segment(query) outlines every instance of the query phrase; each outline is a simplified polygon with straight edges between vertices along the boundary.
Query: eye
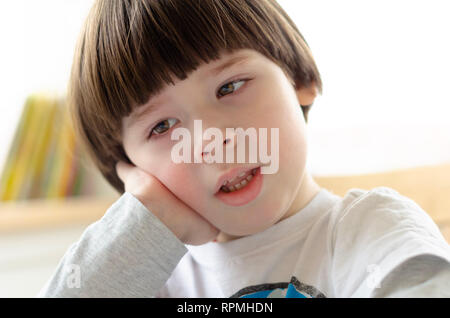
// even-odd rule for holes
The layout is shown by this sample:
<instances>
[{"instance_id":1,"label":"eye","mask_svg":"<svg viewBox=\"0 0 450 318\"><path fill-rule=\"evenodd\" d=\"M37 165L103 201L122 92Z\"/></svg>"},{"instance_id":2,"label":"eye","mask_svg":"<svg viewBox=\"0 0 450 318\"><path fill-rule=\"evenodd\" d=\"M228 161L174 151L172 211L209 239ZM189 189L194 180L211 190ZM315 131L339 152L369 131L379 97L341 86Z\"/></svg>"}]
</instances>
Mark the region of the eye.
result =
<instances>
[{"instance_id":1,"label":"eye","mask_svg":"<svg viewBox=\"0 0 450 318\"><path fill-rule=\"evenodd\" d=\"M229 94L230 92L232 93L237 90L243 85L244 85L247 80L245 79L241 79L243 80L238 80L227 83L219 88L218 93L217 92L218 97L222 97Z\"/></svg>"},{"instance_id":2,"label":"eye","mask_svg":"<svg viewBox=\"0 0 450 318\"><path fill-rule=\"evenodd\" d=\"M171 128L175 124L177 120L173 118L169 118L171 119L167 119L160 122L155 126L152 129L150 133L148 138L150 139L152 135L161 135L163 134Z\"/></svg>"}]
</instances>

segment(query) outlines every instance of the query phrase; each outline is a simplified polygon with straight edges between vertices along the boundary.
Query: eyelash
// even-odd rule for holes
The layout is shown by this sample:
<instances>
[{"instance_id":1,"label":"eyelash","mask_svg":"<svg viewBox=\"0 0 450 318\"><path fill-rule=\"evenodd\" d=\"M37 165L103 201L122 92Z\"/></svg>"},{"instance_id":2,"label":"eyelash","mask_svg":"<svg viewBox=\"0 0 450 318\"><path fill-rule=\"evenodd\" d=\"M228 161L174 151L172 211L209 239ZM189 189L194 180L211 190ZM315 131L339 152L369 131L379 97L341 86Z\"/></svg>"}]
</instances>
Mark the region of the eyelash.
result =
<instances>
[{"instance_id":1,"label":"eyelash","mask_svg":"<svg viewBox=\"0 0 450 318\"><path fill-rule=\"evenodd\" d=\"M237 91L242 88L243 85L246 85L244 84L252 79L238 79L236 80L230 81L219 87L219 90L225 86L232 84L235 84L240 82L244 82L242 85L232 92L233 93L223 95L218 98L220 98L225 96L234 94ZM157 127L162 123L166 121L168 121L172 118L170 118L159 122L153 127L148 135L148 139L153 138L157 138L166 134L166 132L170 130L171 127L164 132L163 133L155 134L153 132L155 129ZM216 96L218 94L217 92Z\"/></svg>"}]
</instances>

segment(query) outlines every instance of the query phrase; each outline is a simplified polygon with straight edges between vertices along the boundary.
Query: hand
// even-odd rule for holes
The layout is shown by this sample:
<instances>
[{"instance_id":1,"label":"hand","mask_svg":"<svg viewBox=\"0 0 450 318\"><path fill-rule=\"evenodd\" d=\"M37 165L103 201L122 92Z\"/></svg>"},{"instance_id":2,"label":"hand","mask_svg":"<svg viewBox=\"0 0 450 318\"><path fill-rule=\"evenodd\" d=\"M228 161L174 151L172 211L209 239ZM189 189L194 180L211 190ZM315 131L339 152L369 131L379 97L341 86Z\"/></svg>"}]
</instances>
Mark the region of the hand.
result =
<instances>
[{"instance_id":1,"label":"hand","mask_svg":"<svg viewBox=\"0 0 450 318\"><path fill-rule=\"evenodd\" d=\"M215 239L220 231L212 225L205 219L179 199L155 177L135 166L119 161L116 165L116 172L124 184L126 192L130 193L134 196L152 213L164 224L168 227L171 232L181 241L186 244L193 245L200 245L206 243Z\"/></svg>"}]
</instances>

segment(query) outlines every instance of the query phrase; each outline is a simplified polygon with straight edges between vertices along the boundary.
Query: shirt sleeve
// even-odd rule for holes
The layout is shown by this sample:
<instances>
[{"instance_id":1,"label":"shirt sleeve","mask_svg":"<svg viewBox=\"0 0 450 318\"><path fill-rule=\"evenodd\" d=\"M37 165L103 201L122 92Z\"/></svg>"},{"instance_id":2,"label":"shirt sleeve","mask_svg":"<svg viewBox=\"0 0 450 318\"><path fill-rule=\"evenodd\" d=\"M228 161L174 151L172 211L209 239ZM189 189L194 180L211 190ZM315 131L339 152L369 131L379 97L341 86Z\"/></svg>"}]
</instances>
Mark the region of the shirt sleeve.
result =
<instances>
[{"instance_id":1,"label":"shirt sleeve","mask_svg":"<svg viewBox=\"0 0 450 318\"><path fill-rule=\"evenodd\" d=\"M136 198L126 191L107 211L101 219L87 227L80 239L69 248L59 263L53 275L37 295L38 297L154 297L165 283L180 260L187 251L183 243L155 216Z\"/></svg>"},{"instance_id":2,"label":"shirt sleeve","mask_svg":"<svg viewBox=\"0 0 450 318\"><path fill-rule=\"evenodd\" d=\"M338 297L438 297L449 292L448 278L449 274L450 248L436 225L425 211L420 208L414 201L401 195L395 190L384 187L379 187L369 191L356 190L349 194L353 199L343 200L349 203L339 212L334 228L332 243L332 256L331 277L335 294Z\"/></svg>"},{"instance_id":3,"label":"shirt sleeve","mask_svg":"<svg viewBox=\"0 0 450 318\"><path fill-rule=\"evenodd\" d=\"M388 274L372 293L372 297L377 298L412 298L429 297L450 298L450 262L438 257L427 254L414 257L404 262Z\"/></svg>"}]
</instances>

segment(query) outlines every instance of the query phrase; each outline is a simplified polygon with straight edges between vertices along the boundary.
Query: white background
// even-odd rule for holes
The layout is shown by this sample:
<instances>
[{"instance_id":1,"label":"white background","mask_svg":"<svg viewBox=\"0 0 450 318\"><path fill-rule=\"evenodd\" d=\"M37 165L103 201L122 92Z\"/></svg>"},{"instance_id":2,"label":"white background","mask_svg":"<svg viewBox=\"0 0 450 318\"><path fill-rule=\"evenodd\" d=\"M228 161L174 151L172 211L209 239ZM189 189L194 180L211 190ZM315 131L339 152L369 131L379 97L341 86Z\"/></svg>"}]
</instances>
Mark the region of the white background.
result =
<instances>
[{"instance_id":1,"label":"white background","mask_svg":"<svg viewBox=\"0 0 450 318\"><path fill-rule=\"evenodd\" d=\"M309 126L310 148L309 164L313 173L319 175L358 174L450 162L450 18L450 2L443 0L419 1L415 0L373 1L342 0L338 1L300 1L278 0L294 20L310 46L321 73L324 85L323 95L317 100L311 112Z\"/></svg>"}]
</instances>

